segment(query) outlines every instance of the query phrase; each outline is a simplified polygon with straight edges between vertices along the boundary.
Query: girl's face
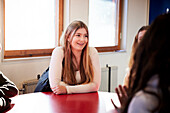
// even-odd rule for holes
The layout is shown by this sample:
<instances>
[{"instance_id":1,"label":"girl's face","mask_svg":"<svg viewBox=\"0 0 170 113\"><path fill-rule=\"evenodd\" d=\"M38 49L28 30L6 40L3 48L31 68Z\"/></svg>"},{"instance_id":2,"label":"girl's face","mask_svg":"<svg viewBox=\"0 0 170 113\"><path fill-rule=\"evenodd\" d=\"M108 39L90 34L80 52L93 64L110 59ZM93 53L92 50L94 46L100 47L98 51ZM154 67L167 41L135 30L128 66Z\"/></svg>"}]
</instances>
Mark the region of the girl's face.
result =
<instances>
[{"instance_id":1,"label":"girl's face","mask_svg":"<svg viewBox=\"0 0 170 113\"><path fill-rule=\"evenodd\" d=\"M138 37L138 44L144 36L146 31L147 30L143 30L139 32Z\"/></svg>"},{"instance_id":2,"label":"girl's face","mask_svg":"<svg viewBox=\"0 0 170 113\"><path fill-rule=\"evenodd\" d=\"M83 49L86 45L88 41L88 37L87 32L85 28L81 28L79 29L78 29L72 38L72 41L70 42L72 51L82 51ZM70 39L71 38L68 38L68 42Z\"/></svg>"}]
</instances>

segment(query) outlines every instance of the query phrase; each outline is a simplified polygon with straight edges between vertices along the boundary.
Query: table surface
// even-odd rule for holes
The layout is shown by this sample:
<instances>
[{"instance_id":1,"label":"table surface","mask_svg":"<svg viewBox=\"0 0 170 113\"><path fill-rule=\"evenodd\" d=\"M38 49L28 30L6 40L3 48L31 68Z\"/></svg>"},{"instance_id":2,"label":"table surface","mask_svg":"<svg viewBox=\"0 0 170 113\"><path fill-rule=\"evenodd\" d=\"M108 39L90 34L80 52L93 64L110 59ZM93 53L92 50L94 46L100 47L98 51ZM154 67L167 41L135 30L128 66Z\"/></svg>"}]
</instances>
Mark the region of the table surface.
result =
<instances>
[{"instance_id":1,"label":"table surface","mask_svg":"<svg viewBox=\"0 0 170 113\"><path fill-rule=\"evenodd\" d=\"M114 107L111 102L111 98L119 107L120 104L118 100L117 96L115 93L101 92L87 93L77 94L61 95L57 95L51 92L47 92L43 93L41 92L37 92L39 93L32 93L20 95L16 96L12 98L12 103L13 107L6 113L117 113L116 109Z\"/></svg>"}]
</instances>

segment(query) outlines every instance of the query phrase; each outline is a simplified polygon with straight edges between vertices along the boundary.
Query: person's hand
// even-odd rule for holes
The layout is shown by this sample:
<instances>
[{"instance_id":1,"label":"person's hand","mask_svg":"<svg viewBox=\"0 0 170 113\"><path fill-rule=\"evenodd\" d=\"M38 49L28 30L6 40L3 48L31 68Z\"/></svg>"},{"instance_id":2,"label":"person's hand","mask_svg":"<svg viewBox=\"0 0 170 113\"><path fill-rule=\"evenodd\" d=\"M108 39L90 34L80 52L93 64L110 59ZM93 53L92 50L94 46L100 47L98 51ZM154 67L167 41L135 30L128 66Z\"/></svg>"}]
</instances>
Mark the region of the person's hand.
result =
<instances>
[{"instance_id":1,"label":"person's hand","mask_svg":"<svg viewBox=\"0 0 170 113\"><path fill-rule=\"evenodd\" d=\"M66 94L67 92L67 90L65 86L58 85L53 88L52 89L53 93L58 94Z\"/></svg>"},{"instance_id":2,"label":"person's hand","mask_svg":"<svg viewBox=\"0 0 170 113\"><path fill-rule=\"evenodd\" d=\"M118 88L115 88L116 93L120 102L121 106L127 101L128 97L127 91L128 91L127 87L125 86L122 87L120 84ZM111 100L115 108L118 109L118 108L113 101L114 100Z\"/></svg>"}]
</instances>

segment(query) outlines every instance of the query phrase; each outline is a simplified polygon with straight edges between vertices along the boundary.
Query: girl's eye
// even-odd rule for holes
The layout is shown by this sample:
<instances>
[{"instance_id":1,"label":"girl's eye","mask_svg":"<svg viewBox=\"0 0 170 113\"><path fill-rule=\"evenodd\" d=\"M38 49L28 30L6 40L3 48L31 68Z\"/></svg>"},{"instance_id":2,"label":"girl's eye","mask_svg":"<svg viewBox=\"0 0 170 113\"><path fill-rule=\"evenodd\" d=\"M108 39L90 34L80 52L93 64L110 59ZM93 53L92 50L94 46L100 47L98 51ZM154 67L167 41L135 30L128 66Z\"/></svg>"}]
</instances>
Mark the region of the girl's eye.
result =
<instances>
[{"instance_id":1,"label":"girl's eye","mask_svg":"<svg viewBox=\"0 0 170 113\"><path fill-rule=\"evenodd\" d=\"M88 38L88 36L87 35L83 36Z\"/></svg>"},{"instance_id":2,"label":"girl's eye","mask_svg":"<svg viewBox=\"0 0 170 113\"><path fill-rule=\"evenodd\" d=\"M78 37L80 37L80 35L75 35Z\"/></svg>"}]
</instances>

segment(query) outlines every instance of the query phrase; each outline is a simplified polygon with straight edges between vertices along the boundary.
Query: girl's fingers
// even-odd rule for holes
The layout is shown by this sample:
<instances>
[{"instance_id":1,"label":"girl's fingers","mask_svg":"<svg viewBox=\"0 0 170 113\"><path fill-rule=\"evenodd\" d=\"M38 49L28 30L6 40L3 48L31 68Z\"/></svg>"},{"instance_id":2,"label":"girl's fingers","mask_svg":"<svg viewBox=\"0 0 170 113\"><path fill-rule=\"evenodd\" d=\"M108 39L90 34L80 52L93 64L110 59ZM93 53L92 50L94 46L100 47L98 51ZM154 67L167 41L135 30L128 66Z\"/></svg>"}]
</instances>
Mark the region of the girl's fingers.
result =
<instances>
[{"instance_id":1,"label":"girl's fingers","mask_svg":"<svg viewBox=\"0 0 170 113\"><path fill-rule=\"evenodd\" d=\"M123 88L120 84L119 88L121 93L123 97L127 97L127 92L125 88L127 87L123 86Z\"/></svg>"},{"instance_id":2,"label":"girl's fingers","mask_svg":"<svg viewBox=\"0 0 170 113\"><path fill-rule=\"evenodd\" d=\"M123 87L127 94L128 91L128 88L125 86L123 86Z\"/></svg>"},{"instance_id":3,"label":"girl's fingers","mask_svg":"<svg viewBox=\"0 0 170 113\"><path fill-rule=\"evenodd\" d=\"M124 91L121 85L119 85L120 92L123 96L124 95Z\"/></svg>"},{"instance_id":4,"label":"girl's fingers","mask_svg":"<svg viewBox=\"0 0 170 113\"><path fill-rule=\"evenodd\" d=\"M116 92L119 99L120 101L121 98L118 88L115 88L115 92Z\"/></svg>"},{"instance_id":5,"label":"girl's fingers","mask_svg":"<svg viewBox=\"0 0 170 113\"><path fill-rule=\"evenodd\" d=\"M111 98L111 101L115 108L118 109L118 108L115 104Z\"/></svg>"}]
</instances>

